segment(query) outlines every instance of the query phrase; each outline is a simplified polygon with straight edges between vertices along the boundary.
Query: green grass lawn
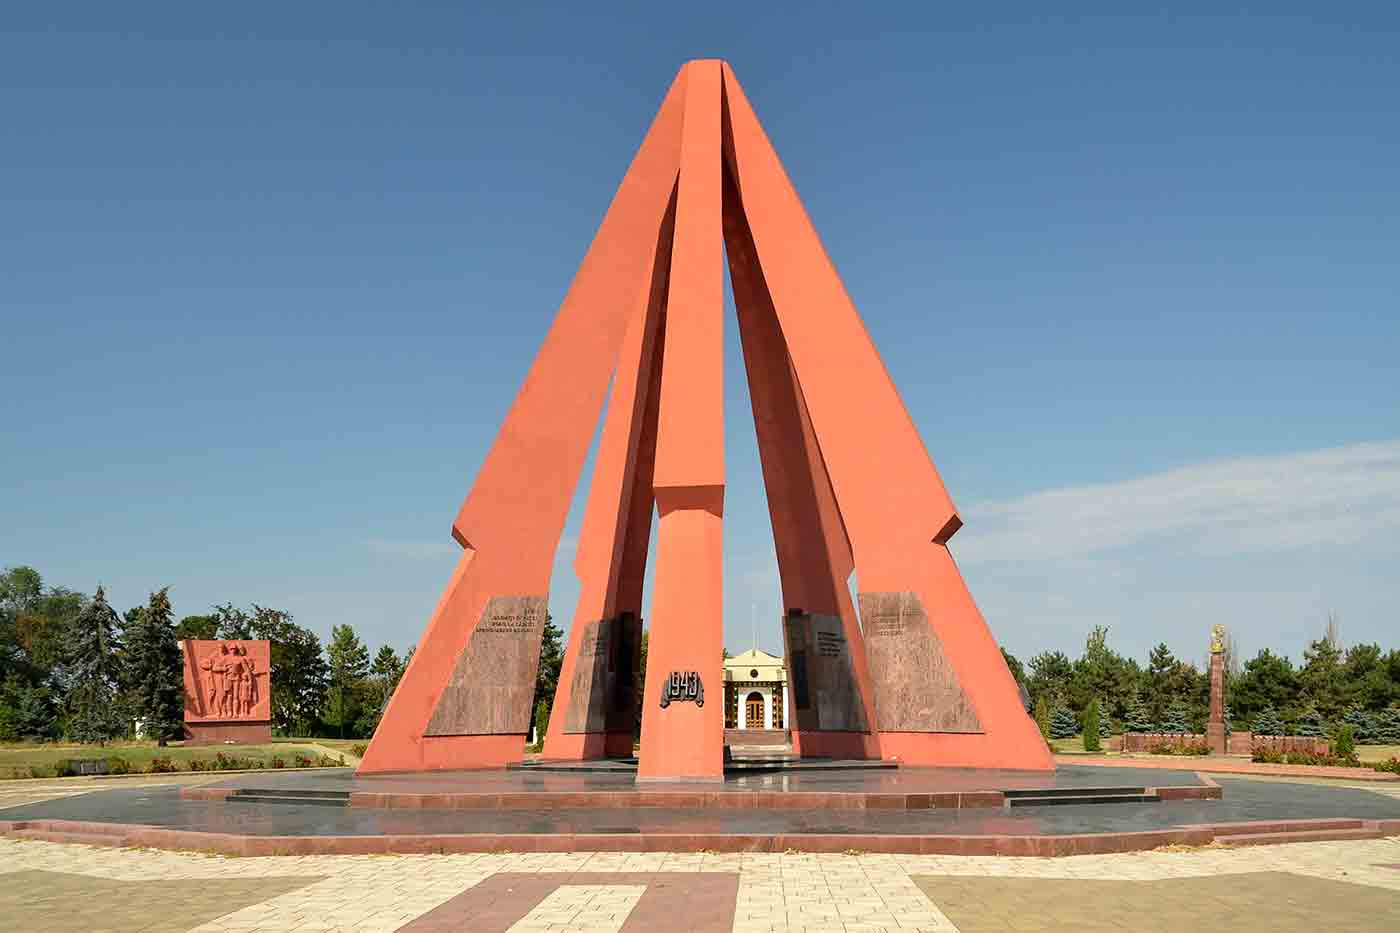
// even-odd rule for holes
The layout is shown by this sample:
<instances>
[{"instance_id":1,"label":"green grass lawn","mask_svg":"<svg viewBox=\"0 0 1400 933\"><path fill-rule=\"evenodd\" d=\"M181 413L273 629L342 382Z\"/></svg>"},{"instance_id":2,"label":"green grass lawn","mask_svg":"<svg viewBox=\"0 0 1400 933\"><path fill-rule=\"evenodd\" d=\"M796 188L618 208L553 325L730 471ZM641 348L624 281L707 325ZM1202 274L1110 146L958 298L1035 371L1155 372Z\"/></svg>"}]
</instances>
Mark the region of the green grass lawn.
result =
<instances>
[{"instance_id":1,"label":"green grass lawn","mask_svg":"<svg viewBox=\"0 0 1400 933\"><path fill-rule=\"evenodd\" d=\"M273 742L279 745L285 743L290 745L311 743L334 749L339 752L353 755L353 748L358 745L368 745L369 739L310 738L298 737L278 737L273 739Z\"/></svg>"},{"instance_id":2,"label":"green grass lawn","mask_svg":"<svg viewBox=\"0 0 1400 933\"><path fill-rule=\"evenodd\" d=\"M87 759L121 757L139 771L149 770L151 760L156 757L169 758L182 770L189 770L189 762L196 759L214 759L219 751L230 757L255 759L268 766L274 756L280 756L290 766L298 753L315 761L321 756L321 752L304 744L307 740L292 740L263 745L212 745L196 746L174 745L162 748L151 742L110 743L104 746L55 743L11 745L0 746L0 777L29 777L31 767L50 772L54 764L63 759Z\"/></svg>"},{"instance_id":3,"label":"green grass lawn","mask_svg":"<svg viewBox=\"0 0 1400 933\"><path fill-rule=\"evenodd\" d=\"M1361 745L1357 744L1356 751L1359 759L1364 762L1373 762L1386 761L1393 757L1400 757L1400 745Z\"/></svg>"}]
</instances>

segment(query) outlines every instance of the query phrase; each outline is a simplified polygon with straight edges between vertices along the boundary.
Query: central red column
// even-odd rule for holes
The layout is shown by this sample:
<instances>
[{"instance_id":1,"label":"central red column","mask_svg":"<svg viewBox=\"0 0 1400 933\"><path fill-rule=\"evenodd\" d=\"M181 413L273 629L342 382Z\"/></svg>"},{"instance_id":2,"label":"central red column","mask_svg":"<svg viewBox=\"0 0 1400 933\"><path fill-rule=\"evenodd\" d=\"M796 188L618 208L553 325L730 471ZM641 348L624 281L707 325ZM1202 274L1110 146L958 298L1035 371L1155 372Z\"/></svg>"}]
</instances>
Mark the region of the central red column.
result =
<instances>
[{"instance_id":1,"label":"central red column","mask_svg":"<svg viewBox=\"0 0 1400 933\"><path fill-rule=\"evenodd\" d=\"M723 779L722 593L721 541L724 489L723 412L723 283L721 169L721 68L719 61L697 61L686 65L686 93L658 421L654 490L659 517L657 564L649 639L638 780ZM688 684L684 697L663 696L675 681ZM691 674L697 675L704 696L695 695Z\"/></svg>"}]
</instances>

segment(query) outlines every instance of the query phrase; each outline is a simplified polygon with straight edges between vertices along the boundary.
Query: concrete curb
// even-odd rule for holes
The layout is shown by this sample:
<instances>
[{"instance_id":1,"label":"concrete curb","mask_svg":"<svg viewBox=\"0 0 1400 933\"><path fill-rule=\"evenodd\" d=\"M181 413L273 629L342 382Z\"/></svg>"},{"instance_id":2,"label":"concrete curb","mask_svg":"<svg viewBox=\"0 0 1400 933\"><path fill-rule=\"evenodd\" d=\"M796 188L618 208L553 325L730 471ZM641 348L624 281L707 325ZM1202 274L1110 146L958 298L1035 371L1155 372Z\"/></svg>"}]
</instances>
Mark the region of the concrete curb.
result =
<instances>
[{"instance_id":1,"label":"concrete curb","mask_svg":"<svg viewBox=\"0 0 1400 933\"><path fill-rule=\"evenodd\" d=\"M1203 824L1152 831L1058 835L721 834L445 834L357 836L261 836L181 830L134 824L115 824L60 820L0 822L0 835L44 841L95 844L95 838L110 839L112 845L202 852L233 856L411 854L506 852L764 852L927 854L982 856L1048 857L1142 851L1173 845L1201 846L1243 838L1245 829L1271 834L1270 842L1313 841L1317 824L1351 823L1374 838L1400 833L1400 820L1346 820Z\"/></svg>"}]
</instances>

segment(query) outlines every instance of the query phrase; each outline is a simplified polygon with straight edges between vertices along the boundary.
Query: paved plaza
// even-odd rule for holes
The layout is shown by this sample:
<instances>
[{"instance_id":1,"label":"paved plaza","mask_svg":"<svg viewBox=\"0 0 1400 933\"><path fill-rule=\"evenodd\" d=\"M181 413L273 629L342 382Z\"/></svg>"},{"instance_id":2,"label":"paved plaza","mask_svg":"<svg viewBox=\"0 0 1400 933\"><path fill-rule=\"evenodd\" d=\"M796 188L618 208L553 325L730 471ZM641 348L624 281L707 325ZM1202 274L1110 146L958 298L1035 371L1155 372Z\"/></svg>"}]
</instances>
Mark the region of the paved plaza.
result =
<instances>
[{"instance_id":1,"label":"paved plaza","mask_svg":"<svg viewBox=\"0 0 1400 933\"><path fill-rule=\"evenodd\" d=\"M327 856L238 858L0 839L0 912L7 929L61 931L345 930L349 931L658 930L813 931L1184 930L1208 926L1260 931L1391 930L1400 916L1400 838L1233 848L1223 846L1055 859L877 855L597 853L416 856Z\"/></svg>"},{"instance_id":2,"label":"paved plaza","mask_svg":"<svg viewBox=\"0 0 1400 933\"><path fill-rule=\"evenodd\" d=\"M1260 931L1392 930L1400 923L1400 837L1278 845L1175 847L1142 852L1038 858L868 854L595 852L233 857L0 837L0 929L95 931L345 930L426 933L521 930L872 931L1191 930L1207 926ZM181 784L207 784L218 777L186 775L122 781L25 781L0 784L0 818L39 804L89 806L135 793L163 800ZM1394 807L1400 788L1390 786L1254 779L1237 781L1231 792L1287 790L1289 804L1324 798ZM1117 809L1060 807L1051 811Z\"/></svg>"}]
</instances>

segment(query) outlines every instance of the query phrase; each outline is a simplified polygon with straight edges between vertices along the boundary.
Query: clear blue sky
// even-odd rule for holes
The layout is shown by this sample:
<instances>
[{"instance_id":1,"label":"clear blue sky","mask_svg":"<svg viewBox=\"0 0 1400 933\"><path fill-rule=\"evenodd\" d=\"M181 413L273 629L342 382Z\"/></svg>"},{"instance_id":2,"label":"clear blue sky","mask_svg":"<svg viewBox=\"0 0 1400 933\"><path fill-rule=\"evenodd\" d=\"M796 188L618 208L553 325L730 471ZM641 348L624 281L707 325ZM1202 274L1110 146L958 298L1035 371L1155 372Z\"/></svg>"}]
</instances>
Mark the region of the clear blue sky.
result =
<instances>
[{"instance_id":1,"label":"clear blue sky","mask_svg":"<svg viewBox=\"0 0 1400 933\"><path fill-rule=\"evenodd\" d=\"M455 559L448 527L675 68L692 56L729 59L759 112L968 523L952 546L995 633L1015 653L1080 648L1089 625L1110 624L1113 644L1140 657L1159 639L1199 659L1212 623L1230 624L1248 654L1269 643L1295 655L1336 610L1345 640L1396 642L1400 623L1400 13L1395 4L1263 4L1224 14L1217 4L1051 6L691 4L587 5L490 14L462 4L22 4L7 10L0 51L0 565L33 564L52 582L89 591L101 580L122 609L167 583L181 615L224 601L282 606L323 636L338 621L401 649L416 639ZM727 644L746 649L757 614L760 645L779 649L777 579L737 341L728 356ZM576 509L555 576L552 613L567 625L576 590L567 555Z\"/></svg>"}]
</instances>

